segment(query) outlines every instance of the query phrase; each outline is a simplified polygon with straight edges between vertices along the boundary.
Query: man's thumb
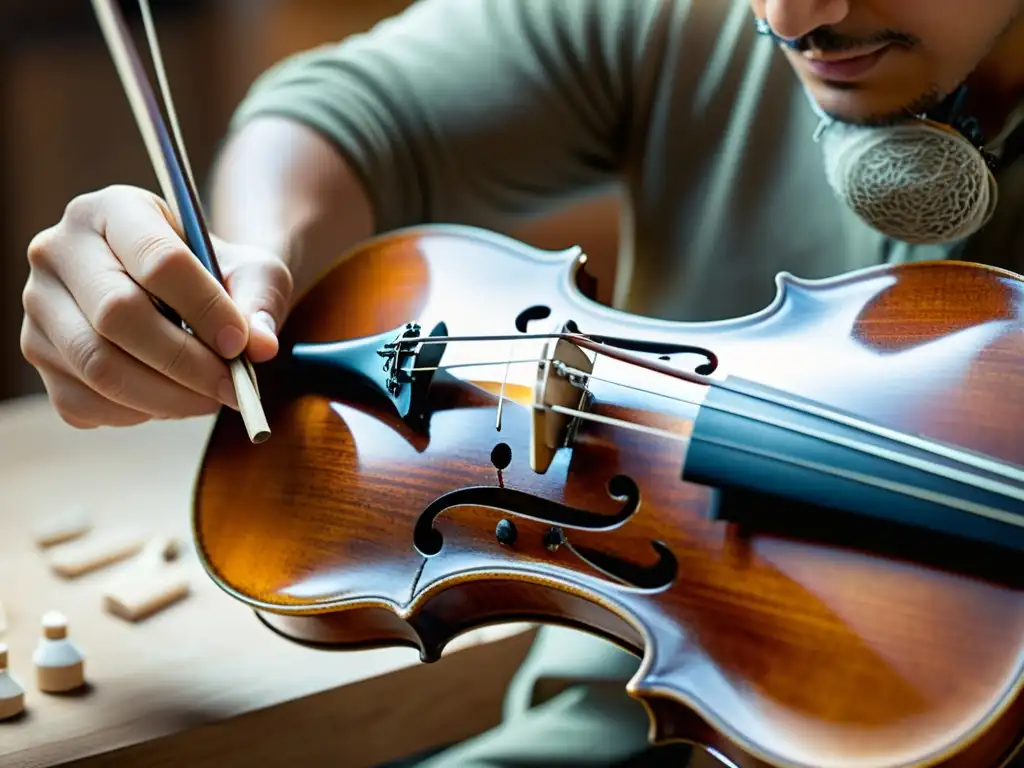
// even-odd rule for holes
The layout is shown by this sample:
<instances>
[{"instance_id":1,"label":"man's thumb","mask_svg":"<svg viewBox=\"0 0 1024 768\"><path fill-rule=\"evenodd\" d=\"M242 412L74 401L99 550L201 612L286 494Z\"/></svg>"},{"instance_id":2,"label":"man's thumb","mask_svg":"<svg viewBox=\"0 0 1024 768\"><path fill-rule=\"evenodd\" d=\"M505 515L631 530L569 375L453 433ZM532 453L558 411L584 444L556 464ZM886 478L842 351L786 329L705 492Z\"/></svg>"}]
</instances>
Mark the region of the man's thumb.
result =
<instances>
[{"instance_id":1,"label":"man's thumb","mask_svg":"<svg viewBox=\"0 0 1024 768\"><path fill-rule=\"evenodd\" d=\"M229 293L249 323L249 337L246 351L253 363L264 362L274 357L279 349L277 336L284 321L292 291L292 277L286 266L276 257L250 259L238 264L228 280Z\"/></svg>"}]
</instances>

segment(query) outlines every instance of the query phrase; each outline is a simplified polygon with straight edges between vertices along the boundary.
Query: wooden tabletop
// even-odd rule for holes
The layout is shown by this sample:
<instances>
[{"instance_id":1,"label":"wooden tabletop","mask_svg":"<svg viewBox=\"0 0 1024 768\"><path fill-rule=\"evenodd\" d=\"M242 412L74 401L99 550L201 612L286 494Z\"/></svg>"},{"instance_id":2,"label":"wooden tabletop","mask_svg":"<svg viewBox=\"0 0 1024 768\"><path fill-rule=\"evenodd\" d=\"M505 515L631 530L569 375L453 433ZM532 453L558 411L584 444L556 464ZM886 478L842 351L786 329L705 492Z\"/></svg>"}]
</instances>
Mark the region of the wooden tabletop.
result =
<instances>
[{"instance_id":1,"label":"wooden tabletop","mask_svg":"<svg viewBox=\"0 0 1024 768\"><path fill-rule=\"evenodd\" d=\"M0 764L13 768L35 768L98 754L420 665L416 653L406 648L340 653L313 651L285 641L263 627L249 610L219 590L202 571L190 547L190 495L211 419L152 423L128 429L75 430L56 417L44 397L0 403L0 599L6 611L7 629L0 639L10 647L10 670L26 690L26 715L0 724ZM77 504L86 505L97 531L133 530L147 536L178 536L186 545L184 555L193 574L190 597L140 624L131 624L102 611L103 584L128 564L120 564L71 580L58 577L48 568L47 553L32 543L33 524ZM84 695L49 696L36 690L31 655L41 633L41 616L54 609L68 618L69 636L85 651L88 686ZM527 628L522 625L468 635L460 645L497 641Z\"/></svg>"}]
</instances>

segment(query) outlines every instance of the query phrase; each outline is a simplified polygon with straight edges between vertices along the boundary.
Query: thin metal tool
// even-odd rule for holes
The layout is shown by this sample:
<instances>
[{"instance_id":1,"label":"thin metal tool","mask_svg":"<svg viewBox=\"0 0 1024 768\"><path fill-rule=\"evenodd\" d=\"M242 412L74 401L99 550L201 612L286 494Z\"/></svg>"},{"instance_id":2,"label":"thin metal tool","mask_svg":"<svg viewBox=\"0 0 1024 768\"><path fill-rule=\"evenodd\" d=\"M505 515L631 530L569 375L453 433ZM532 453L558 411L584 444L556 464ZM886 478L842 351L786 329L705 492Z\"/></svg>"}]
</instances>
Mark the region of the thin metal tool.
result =
<instances>
[{"instance_id":1,"label":"thin metal tool","mask_svg":"<svg viewBox=\"0 0 1024 768\"><path fill-rule=\"evenodd\" d=\"M174 111L147 0L138 0L143 16L154 69L160 82L166 118L154 93L120 9L113 0L92 0L92 4L140 131L164 197L184 234L187 245L207 270L223 285L224 281L202 213L198 196ZM229 362L238 407L252 443L261 443L270 437L270 430L260 399L255 373L245 353ZM174 322L181 322L173 312L165 309L164 314ZM168 131L167 124L172 125L173 135Z\"/></svg>"}]
</instances>

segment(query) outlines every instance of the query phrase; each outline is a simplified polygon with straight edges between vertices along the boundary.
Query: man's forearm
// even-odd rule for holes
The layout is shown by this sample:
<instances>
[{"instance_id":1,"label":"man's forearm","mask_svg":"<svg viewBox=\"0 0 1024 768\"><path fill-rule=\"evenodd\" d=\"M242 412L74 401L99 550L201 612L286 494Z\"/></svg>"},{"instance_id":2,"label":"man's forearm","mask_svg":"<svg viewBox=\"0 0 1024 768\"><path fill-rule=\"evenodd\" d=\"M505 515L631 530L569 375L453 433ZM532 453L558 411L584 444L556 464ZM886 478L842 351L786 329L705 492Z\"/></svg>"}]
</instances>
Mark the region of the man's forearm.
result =
<instances>
[{"instance_id":1,"label":"man's forearm","mask_svg":"<svg viewBox=\"0 0 1024 768\"><path fill-rule=\"evenodd\" d=\"M210 186L212 232L225 240L258 246L280 254L291 269L294 281L293 302L299 299L340 254L375 232L371 205L361 182L331 142L305 125L280 117L259 117L249 122L227 140L213 170Z\"/></svg>"},{"instance_id":2,"label":"man's forearm","mask_svg":"<svg viewBox=\"0 0 1024 768\"><path fill-rule=\"evenodd\" d=\"M638 97L655 91L657 66L650 58L669 27L663 0L607 0L598 16L587 3L553 3L549 0L485 3L476 0L424 0L380 24L367 34L293 54L262 73L237 108L232 119L232 134L217 164L211 189L215 233L226 239L257 245L282 253L291 269L299 299L340 254L375 232L434 222L471 224L501 231L517 226L615 181L627 159L634 111L644 109Z\"/></svg>"}]
</instances>

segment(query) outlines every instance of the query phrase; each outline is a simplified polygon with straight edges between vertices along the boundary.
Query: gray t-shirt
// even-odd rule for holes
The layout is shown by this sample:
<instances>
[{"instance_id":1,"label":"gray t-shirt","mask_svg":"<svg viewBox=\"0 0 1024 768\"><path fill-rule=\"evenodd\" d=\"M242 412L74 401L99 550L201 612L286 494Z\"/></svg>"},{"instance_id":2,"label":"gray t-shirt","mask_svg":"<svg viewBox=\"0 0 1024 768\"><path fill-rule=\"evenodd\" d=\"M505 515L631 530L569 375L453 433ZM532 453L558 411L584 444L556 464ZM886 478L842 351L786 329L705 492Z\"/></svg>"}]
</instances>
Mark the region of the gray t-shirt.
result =
<instances>
[{"instance_id":1,"label":"gray t-shirt","mask_svg":"<svg viewBox=\"0 0 1024 768\"><path fill-rule=\"evenodd\" d=\"M292 56L261 76L237 111L234 126L259 113L284 114L310 123L334 140L368 184L380 230L427 222L459 222L500 229L611 185L621 185L625 209L614 305L627 311L679 320L721 319L757 311L773 300L776 274L784 270L804 278L817 278L887 262L955 257L1024 270L1024 233L1015 215L1024 187L1024 162L1002 175L998 216L978 235L956 247L910 246L880 236L840 203L827 185L819 146L812 139L819 121L788 61L769 39L756 35L747 0L423 0L364 34Z\"/></svg>"}]
</instances>

